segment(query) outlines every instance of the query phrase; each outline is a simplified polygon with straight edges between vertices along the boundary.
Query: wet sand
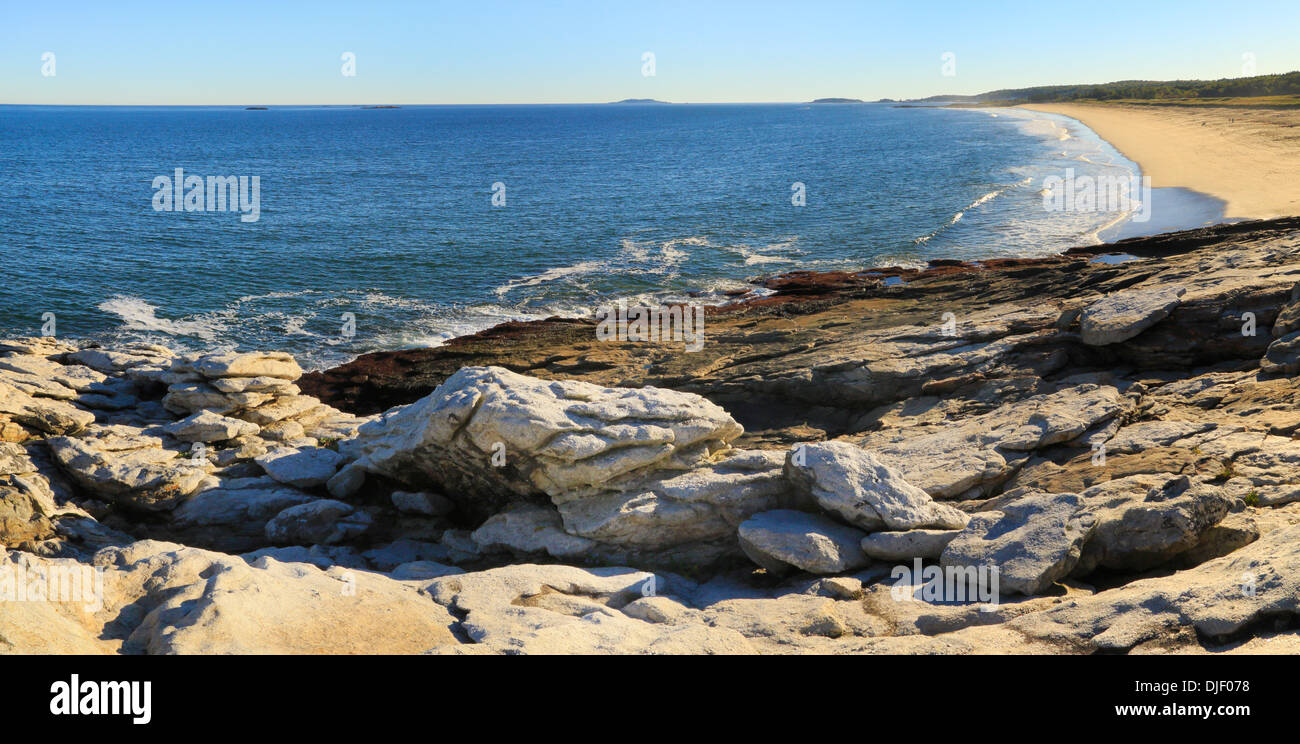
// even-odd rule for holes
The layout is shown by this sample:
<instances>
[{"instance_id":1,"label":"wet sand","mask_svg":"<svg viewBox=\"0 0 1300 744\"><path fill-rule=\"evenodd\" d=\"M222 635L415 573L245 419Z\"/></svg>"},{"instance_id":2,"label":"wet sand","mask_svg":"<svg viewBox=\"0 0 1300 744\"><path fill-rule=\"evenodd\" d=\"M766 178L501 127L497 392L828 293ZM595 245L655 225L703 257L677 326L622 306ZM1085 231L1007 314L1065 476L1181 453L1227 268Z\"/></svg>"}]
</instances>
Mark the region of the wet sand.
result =
<instances>
[{"instance_id":1,"label":"wet sand","mask_svg":"<svg viewBox=\"0 0 1300 744\"><path fill-rule=\"evenodd\" d=\"M1300 214L1300 110L1279 110L1212 107L1159 106L1071 103L1023 105L1028 109L1067 116L1079 120L1140 166L1144 175L1152 177L1152 188L1182 187L1222 199L1226 204L1224 216L1229 219L1263 219Z\"/></svg>"}]
</instances>

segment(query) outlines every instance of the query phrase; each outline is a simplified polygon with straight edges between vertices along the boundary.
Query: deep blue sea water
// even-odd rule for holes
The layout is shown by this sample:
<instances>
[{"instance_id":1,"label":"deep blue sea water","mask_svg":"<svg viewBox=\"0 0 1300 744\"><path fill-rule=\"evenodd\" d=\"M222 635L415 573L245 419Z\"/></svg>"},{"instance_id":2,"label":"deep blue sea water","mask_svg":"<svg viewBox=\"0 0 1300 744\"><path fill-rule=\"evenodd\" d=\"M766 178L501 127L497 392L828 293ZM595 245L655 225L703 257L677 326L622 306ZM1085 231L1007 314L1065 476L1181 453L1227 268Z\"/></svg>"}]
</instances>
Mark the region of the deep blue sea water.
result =
<instances>
[{"instance_id":1,"label":"deep blue sea water","mask_svg":"<svg viewBox=\"0 0 1300 744\"><path fill-rule=\"evenodd\" d=\"M1040 191L1049 175L1135 172L1136 166L1072 119L1017 110L970 110L857 105L720 105L431 106L373 110L354 107L189 108L0 106L0 267L0 336L38 334L43 312L56 313L59 336L143 339L181 347L285 348L313 367L336 363L367 351L431 344L508 320L580 313L616 298L716 300L751 277L791 270L925 264L930 259L1041 255L1139 229L1117 213L1046 212ZM179 168L194 176L259 176L260 219L243 223L236 212L155 212L153 180ZM1168 230L1214 219L1215 204L1170 192L1161 198L1183 202ZM356 336L340 335L344 313L355 315ZM795 182L805 186L806 206L791 204ZM497 183L504 184L504 207L491 202Z\"/></svg>"}]
</instances>

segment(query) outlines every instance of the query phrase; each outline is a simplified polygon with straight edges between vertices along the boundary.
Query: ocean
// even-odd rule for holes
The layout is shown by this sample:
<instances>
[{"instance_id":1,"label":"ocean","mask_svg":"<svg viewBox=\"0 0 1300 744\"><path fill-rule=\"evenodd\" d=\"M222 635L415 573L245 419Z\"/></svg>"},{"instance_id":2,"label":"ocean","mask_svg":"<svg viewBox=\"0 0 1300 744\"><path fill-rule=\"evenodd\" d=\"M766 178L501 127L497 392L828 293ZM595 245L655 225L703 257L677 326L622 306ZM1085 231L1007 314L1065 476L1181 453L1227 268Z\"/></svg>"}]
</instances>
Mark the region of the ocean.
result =
<instances>
[{"instance_id":1,"label":"ocean","mask_svg":"<svg viewBox=\"0 0 1300 744\"><path fill-rule=\"evenodd\" d=\"M52 313L58 336L147 341L186 349L282 349L312 368L333 365L369 351L431 345L508 320L585 314L604 302L721 301L755 277L790 271L924 265L928 260L1044 255L1113 238L1205 224L1223 212L1216 200L1179 190L1156 190L1157 220L1134 222L1133 211L1054 211L1044 208L1044 186L1054 176L1136 176L1137 166L1073 119L1015 109L902 108L884 104L754 104L710 105L605 104L601 105L354 107L84 107L0 106L0 259L7 277L0 291L0 336L38 335ZM233 199L221 210L185 211L172 197L177 170L184 176L256 178L256 214Z\"/></svg>"}]
</instances>

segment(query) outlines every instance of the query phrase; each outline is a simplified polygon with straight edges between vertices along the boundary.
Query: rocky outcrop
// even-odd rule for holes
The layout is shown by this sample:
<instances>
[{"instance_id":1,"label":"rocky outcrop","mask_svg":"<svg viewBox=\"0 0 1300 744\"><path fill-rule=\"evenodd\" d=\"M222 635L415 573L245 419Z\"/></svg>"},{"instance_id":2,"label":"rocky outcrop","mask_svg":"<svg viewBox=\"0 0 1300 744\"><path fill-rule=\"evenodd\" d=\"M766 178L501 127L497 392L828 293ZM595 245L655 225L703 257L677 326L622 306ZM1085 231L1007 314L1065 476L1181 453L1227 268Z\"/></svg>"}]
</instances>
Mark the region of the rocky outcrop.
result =
<instances>
[{"instance_id":1,"label":"rocky outcrop","mask_svg":"<svg viewBox=\"0 0 1300 744\"><path fill-rule=\"evenodd\" d=\"M6 382L5 378L14 381L15 375L0 376L0 413L5 414L13 423L47 434L60 434L78 432L95 421L94 414L57 398L33 396ZM62 394L62 390L55 390L54 395Z\"/></svg>"},{"instance_id":2,"label":"rocky outcrop","mask_svg":"<svg viewBox=\"0 0 1300 744\"><path fill-rule=\"evenodd\" d=\"M934 653L1249 652L1287 647L1297 613L1296 530L1300 525L1300 384L1291 375L1300 220L1130 241L1118 247L1140 260L1107 265L1078 249L1063 256L764 278L765 291L708 312L709 341L701 352L595 340L584 319L508 325L434 349L382 354L305 377L292 357L276 352L188 354L146 344L103 345L48 339L0 341L0 569L90 571L102 577L98 609L64 601L0 602L0 651L104 653Z\"/></svg>"},{"instance_id":3,"label":"rocky outcrop","mask_svg":"<svg viewBox=\"0 0 1300 744\"><path fill-rule=\"evenodd\" d=\"M563 541L565 553L581 543L607 555L639 555L643 561L674 563L714 560L735 544L736 525L754 513L787 505L794 500L780 470L781 455L735 451L728 444L744 431L724 410L697 396L652 388L636 390L542 381L497 368L466 368L424 400L394 411L361 428L356 437L339 444L348 464L338 476L361 471L394 480L409 488L435 488L447 494L459 511L479 522L513 504L549 500L556 508L566 534L587 542ZM538 548L528 540L502 540L502 534L484 541L530 553Z\"/></svg>"},{"instance_id":4,"label":"rocky outcrop","mask_svg":"<svg viewBox=\"0 0 1300 744\"><path fill-rule=\"evenodd\" d=\"M0 651L29 653L228 654L419 653L459 643L452 632L456 619L414 587L378 574L335 568L325 570L303 563L282 563L266 557L247 562L242 558L166 543L141 541L124 548L108 548L95 555L91 564L45 559L9 551L0 567L21 567L25 576L57 576L60 569L85 579L86 592L59 598L68 601L0 602Z\"/></svg>"},{"instance_id":5,"label":"rocky outcrop","mask_svg":"<svg viewBox=\"0 0 1300 744\"><path fill-rule=\"evenodd\" d=\"M951 421L891 426L850 439L897 468L904 477L934 497L942 499L986 496L1007 481L1028 459L1028 453L1074 439L1127 413L1134 405L1112 386L1083 383L1001 405L988 412Z\"/></svg>"},{"instance_id":6,"label":"rocky outcrop","mask_svg":"<svg viewBox=\"0 0 1300 744\"><path fill-rule=\"evenodd\" d=\"M209 474L210 464L207 459L192 457L182 450L166 446L162 438L147 434L141 429L125 425L94 426L85 435L52 437L46 441L53 456L65 473L88 492L126 507L154 511L171 510L202 487L216 485L216 480Z\"/></svg>"},{"instance_id":7,"label":"rocky outcrop","mask_svg":"<svg viewBox=\"0 0 1300 744\"><path fill-rule=\"evenodd\" d=\"M1226 517L1234 501L1222 489L1206 483L1192 483L1188 477L1131 476L1107 482L1084 491L1081 495L1090 513L1097 518L1096 532L1087 543L1076 573L1085 574L1096 568L1138 572L1168 563L1177 556L1200 545L1208 532Z\"/></svg>"},{"instance_id":8,"label":"rocky outcrop","mask_svg":"<svg viewBox=\"0 0 1300 744\"><path fill-rule=\"evenodd\" d=\"M659 470L687 470L706 459L744 431L724 410L697 396L652 388L637 390L604 388L580 382L549 382L519 375L500 368L465 368L424 400L394 411L363 427L348 445L347 454L367 470L414 485L432 483L445 486L465 500L464 508L476 508L478 503L499 500L502 492L523 496L539 493L550 495L591 491L614 479Z\"/></svg>"}]
</instances>

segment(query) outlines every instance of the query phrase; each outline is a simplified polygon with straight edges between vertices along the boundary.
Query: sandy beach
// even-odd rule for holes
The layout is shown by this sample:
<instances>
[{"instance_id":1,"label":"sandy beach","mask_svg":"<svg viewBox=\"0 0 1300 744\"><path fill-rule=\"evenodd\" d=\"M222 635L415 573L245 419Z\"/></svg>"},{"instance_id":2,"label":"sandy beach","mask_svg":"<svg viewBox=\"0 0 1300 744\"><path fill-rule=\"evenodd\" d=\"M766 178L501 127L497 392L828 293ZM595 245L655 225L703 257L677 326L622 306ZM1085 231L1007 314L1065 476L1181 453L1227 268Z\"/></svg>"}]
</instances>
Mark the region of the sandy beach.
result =
<instances>
[{"instance_id":1,"label":"sandy beach","mask_svg":"<svg viewBox=\"0 0 1300 744\"><path fill-rule=\"evenodd\" d=\"M1226 218L1263 219L1300 214L1300 128L1300 111L1212 107L1153 106L1071 103L1026 105L1022 108L1068 116L1084 123L1128 157L1138 163L1155 188L1180 187L1192 189L1226 201Z\"/></svg>"}]
</instances>

